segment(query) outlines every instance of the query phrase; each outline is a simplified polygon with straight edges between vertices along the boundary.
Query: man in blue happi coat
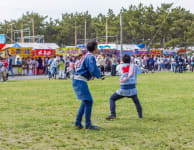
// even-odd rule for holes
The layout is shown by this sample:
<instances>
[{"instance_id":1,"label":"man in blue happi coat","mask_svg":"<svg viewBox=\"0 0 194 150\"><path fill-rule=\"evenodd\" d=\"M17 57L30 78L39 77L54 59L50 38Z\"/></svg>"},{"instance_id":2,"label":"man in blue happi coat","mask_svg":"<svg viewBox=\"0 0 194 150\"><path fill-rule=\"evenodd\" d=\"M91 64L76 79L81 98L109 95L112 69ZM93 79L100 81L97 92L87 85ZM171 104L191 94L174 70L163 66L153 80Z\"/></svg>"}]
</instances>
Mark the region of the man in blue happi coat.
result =
<instances>
[{"instance_id":1,"label":"man in blue happi coat","mask_svg":"<svg viewBox=\"0 0 194 150\"><path fill-rule=\"evenodd\" d=\"M87 129L91 129L95 130L99 129L98 126L92 125L91 120L91 114L92 110L93 100L88 87L87 82L87 81L92 80L96 77L96 78L100 78L100 71L96 64L96 60L94 55L97 54L98 49L96 40L91 40L93 41L88 42L87 47L88 53L84 55L77 66L75 73L73 77L72 84L75 92L78 99L82 101L75 121L75 127L79 129L81 129L83 128L82 123L81 125L83 115L85 115L85 128Z\"/></svg>"},{"instance_id":2,"label":"man in blue happi coat","mask_svg":"<svg viewBox=\"0 0 194 150\"><path fill-rule=\"evenodd\" d=\"M131 59L129 55L125 54L123 57L123 63L118 66L117 69L120 75L120 87L110 98L110 109L111 115L105 118L108 120L115 119L116 117L116 107L115 102L120 99L125 97L129 98L133 98L132 99L136 107L138 113L138 117L141 118L143 117L142 112L142 108L139 100L137 94L136 83L137 85L137 74L140 74L142 71L138 66L132 63L131 64Z\"/></svg>"}]
</instances>

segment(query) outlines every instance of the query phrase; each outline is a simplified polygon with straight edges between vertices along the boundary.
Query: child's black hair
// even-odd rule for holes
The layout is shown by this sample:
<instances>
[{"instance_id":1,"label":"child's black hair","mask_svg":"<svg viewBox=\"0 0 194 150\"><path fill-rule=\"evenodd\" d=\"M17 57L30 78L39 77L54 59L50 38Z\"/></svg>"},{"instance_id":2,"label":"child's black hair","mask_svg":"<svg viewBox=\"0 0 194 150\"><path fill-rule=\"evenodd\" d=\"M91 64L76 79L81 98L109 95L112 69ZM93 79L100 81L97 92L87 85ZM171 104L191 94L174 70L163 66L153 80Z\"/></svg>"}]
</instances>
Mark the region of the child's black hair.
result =
<instances>
[{"instance_id":1,"label":"child's black hair","mask_svg":"<svg viewBox=\"0 0 194 150\"><path fill-rule=\"evenodd\" d=\"M130 63L131 61L131 57L129 55L125 54L122 59L124 63Z\"/></svg>"},{"instance_id":2,"label":"child's black hair","mask_svg":"<svg viewBox=\"0 0 194 150\"><path fill-rule=\"evenodd\" d=\"M87 45L87 50L91 52L92 52L96 49L98 44L95 39L90 41L89 41Z\"/></svg>"}]
</instances>

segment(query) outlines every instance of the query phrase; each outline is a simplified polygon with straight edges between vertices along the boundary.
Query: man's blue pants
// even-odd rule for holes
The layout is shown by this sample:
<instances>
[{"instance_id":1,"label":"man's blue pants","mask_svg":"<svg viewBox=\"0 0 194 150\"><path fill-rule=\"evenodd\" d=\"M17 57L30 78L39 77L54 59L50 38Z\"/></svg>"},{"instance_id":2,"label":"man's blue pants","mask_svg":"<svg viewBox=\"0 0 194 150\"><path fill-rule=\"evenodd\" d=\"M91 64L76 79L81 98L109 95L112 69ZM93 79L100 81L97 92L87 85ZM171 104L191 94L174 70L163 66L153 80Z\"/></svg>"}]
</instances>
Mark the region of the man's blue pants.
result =
<instances>
[{"instance_id":1,"label":"man's blue pants","mask_svg":"<svg viewBox=\"0 0 194 150\"><path fill-rule=\"evenodd\" d=\"M78 111L77 117L76 118L75 125L80 126L81 126L82 118L84 114L85 116L85 127L87 127L91 125L91 116L93 101L83 100L82 101L82 102Z\"/></svg>"}]
</instances>

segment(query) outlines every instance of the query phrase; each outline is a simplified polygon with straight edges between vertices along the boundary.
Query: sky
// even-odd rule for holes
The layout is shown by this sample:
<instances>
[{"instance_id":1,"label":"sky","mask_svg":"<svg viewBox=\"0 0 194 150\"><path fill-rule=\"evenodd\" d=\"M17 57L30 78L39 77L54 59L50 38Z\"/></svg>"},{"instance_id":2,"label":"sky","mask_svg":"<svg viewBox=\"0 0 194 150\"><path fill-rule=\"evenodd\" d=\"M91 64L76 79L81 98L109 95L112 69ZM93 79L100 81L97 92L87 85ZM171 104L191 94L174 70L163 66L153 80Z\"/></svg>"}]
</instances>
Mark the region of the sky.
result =
<instances>
[{"instance_id":1,"label":"sky","mask_svg":"<svg viewBox=\"0 0 194 150\"><path fill-rule=\"evenodd\" d=\"M105 14L106 14L109 8L113 10L115 14L119 13L119 12L122 7L127 8L132 4L137 6L140 2L144 4L144 5L148 5L152 4L155 8L161 4L162 3L170 3L174 2L174 6L172 7L180 6L193 13L194 13L194 0L0 0L1 7L0 10L0 22L4 21L5 20L17 19L21 17L22 15L28 11L31 12L36 12L42 15L60 19L62 13L82 12L88 11L92 16L95 16L100 13Z\"/></svg>"}]
</instances>

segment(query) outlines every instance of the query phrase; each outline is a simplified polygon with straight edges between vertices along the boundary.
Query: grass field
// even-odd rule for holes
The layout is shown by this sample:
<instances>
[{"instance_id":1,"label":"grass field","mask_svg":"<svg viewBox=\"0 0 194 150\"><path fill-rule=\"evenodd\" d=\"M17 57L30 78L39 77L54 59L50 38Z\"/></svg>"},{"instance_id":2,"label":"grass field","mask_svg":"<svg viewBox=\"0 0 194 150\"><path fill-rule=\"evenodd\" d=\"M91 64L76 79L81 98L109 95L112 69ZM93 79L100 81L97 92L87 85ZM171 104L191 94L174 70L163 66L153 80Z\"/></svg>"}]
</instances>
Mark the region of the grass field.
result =
<instances>
[{"instance_id":1,"label":"grass field","mask_svg":"<svg viewBox=\"0 0 194 150\"><path fill-rule=\"evenodd\" d=\"M119 88L118 77L109 77L105 80L95 80L88 83L94 100L92 116L93 124L99 125L101 128L99 131L79 130L74 129L73 124L80 102L76 98L70 80L64 81L48 81L47 79L35 80L9 81L6 83L0 83L0 150L30 149L35 150L77 150L81 149L86 150L99 150L103 149L112 150L164 150L190 150L194 149L194 73L179 74L167 73L158 73L154 74L139 75L137 88L139 93L139 98L143 108L144 119L138 119L136 110L134 105L130 99L123 99L117 102L117 119L113 121L106 121L105 118L109 113L109 96Z\"/></svg>"}]
</instances>

